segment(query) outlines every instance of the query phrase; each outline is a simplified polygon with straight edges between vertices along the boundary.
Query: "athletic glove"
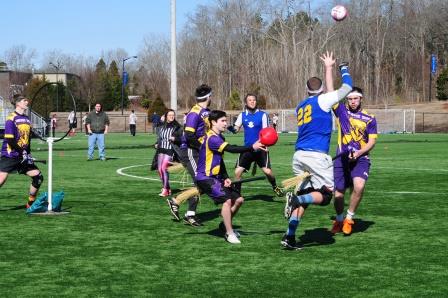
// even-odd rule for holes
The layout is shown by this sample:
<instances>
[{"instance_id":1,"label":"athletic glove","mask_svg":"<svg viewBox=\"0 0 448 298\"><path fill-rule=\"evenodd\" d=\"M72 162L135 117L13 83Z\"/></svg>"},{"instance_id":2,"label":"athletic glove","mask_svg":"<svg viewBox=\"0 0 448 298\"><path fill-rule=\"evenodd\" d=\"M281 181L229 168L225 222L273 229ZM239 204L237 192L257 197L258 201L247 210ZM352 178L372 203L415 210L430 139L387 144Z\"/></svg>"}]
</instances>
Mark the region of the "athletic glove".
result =
<instances>
[{"instance_id":1,"label":"athletic glove","mask_svg":"<svg viewBox=\"0 0 448 298\"><path fill-rule=\"evenodd\" d=\"M234 134L238 133L237 132L236 129L232 126L228 126L227 129L229 131Z\"/></svg>"}]
</instances>

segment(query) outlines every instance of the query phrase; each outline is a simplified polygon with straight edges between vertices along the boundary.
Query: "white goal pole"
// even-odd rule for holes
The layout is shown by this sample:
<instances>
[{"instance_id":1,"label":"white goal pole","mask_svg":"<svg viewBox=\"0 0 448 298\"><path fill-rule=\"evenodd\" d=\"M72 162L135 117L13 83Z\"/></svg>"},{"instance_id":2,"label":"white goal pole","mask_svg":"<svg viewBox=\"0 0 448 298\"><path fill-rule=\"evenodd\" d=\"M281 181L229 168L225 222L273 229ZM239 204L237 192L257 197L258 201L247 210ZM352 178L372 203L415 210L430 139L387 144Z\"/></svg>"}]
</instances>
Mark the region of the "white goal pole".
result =
<instances>
[{"instance_id":1,"label":"white goal pole","mask_svg":"<svg viewBox=\"0 0 448 298\"><path fill-rule=\"evenodd\" d=\"M49 137L48 139L47 137L48 149L48 206L47 210L51 212L52 210L52 180L53 176L52 171L52 165L53 147L54 137Z\"/></svg>"},{"instance_id":2,"label":"white goal pole","mask_svg":"<svg viewBox=\"0 0 448 298\"><path fill-rule=\"evenodd\" d=\"M176 0L171 0L171 93L171 99L170 103L173 110L177 112L177 73L176 50Z\"/></svg>"},{"instance_id":3,"label":"white goal pole","mask_svg":"<svg viewBox=\"0 0 448 298\"><path fill-rule=\"evenodd\" d=\"M407 132L406 131L406 110L403 110L403 133Z\"/></svg>"}]
</instances>

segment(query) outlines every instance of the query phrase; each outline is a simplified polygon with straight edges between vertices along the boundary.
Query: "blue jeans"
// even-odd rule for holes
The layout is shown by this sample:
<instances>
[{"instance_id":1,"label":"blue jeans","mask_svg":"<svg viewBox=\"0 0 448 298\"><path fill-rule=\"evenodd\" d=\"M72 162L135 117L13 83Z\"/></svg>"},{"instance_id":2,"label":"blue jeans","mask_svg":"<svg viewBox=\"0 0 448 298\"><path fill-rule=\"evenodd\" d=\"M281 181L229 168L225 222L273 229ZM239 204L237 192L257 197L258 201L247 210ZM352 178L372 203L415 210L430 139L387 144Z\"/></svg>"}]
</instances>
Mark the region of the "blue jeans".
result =
<instances>
[{"instance_id":1,"label":"blue jeans","mask_svg":"<svg viewBox=\"0 0 448 298\"><path fill-rule=\"evenodd\" d=\"M105 159L105 150L104 137L104 133L91 133L93 134L89 135L88 142L88 158L93 160L93 156L95 144L97 144L99 152L99 158L101 159Z\"/></svg>"}]
</instances>

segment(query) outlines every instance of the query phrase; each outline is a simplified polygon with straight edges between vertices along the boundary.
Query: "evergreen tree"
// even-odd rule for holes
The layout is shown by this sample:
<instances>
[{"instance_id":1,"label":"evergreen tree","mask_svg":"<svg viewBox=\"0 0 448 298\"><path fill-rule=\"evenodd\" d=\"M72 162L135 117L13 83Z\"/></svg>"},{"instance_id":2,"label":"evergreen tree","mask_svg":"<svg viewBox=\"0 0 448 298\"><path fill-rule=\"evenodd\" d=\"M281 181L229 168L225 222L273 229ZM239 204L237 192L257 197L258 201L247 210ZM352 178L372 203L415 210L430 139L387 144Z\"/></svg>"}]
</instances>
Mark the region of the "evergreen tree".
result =
<instances>
[{"instance_id":1,"label":"evergreen tree","mask_svg":"<svg viewBox=\"0 0 448 298\"><path fill-rule=\"evenodd\" d=\"M96 65L95 74L95 79L93 97L94 102L98 102L102 104L104 110L109 110L113 109L113 102L109 102L110 92L110 87L108 79L108 75L106 65L102 57Z\"/></svg>"},{"instance_id":2,"label":"evergreen tree","mask_svg":"<svg viewBox=\"0 0 448 298\"><path fill-rule=\"evenodd\" d=\"M121 97L122 79L120 76L117 65L117 64L114 59L110 64L109 66L108 73L108 78L110 89L110 97L109 99L111 103L113 109L117 110L121 108ZM127 92L125 92L123 97L124 101L124 107L128 107L128 103Z\"/></svg>"},{"instance_id":3,"label":"evergreen tree","mask_svg":"<svg viewBox=\"0 0 448 298\"><path fill-rule=\"evenodd\" d=\"M49 82L44 75L42 79L36 78L31 79L27 85L24 91L25 96L26 96L32 100L30 104L33 111L44 117L49 117L50 113L56 111L56 85L49 85L43 88L37 94L37 92L41 87Z\"/></svg>"},{"instance_id":4,"label":"evergreen tree","mask_svg":"<svg viewBox=\"0 0 448 298\"><path fill-rule=\"evenodd\" d=\"M240 110L242 106L240 97L239 93L237 89L233 89L229 98L228 103L230 109L233 110Z\"/></svg>"},{"instance_id":5,"label":"evergreen tree","mask_svg":"<svg viewBox=\"0 0 448 298\"><path fill-rule=\"evenodd\" d=\"M77 78L71 78L67 80L67 87L71 92L75 101L76 105L76 110L79 111L88 110L88 106L85 99L83 101L82 86L80 80ZM65 111L69 111L73 110L73 100L68 92L65 93L67 93L65 97L64 106Z\"/></svg>"},{"instance_id":6,"label":"evergreen tree","mask_svg":"<svg viewBox=\"0 0 448 298\"><path fill-rule=\"evenodd\" d=\"M437 79L436 84L437 95L435 96L440 100L448 100L448 67L441 72Z\"/></svg>"},{"instance_id":7,"label":"evergreen tree","mask_svg":"<svg viewBox=\"0 0 448 298\"><path fill-rule=\"evenodd\" d=\"M159 115L163 115L167 110L167 108L164 103L162 98L161 98L160 94L157 94L150 107L148 110L148 119L150 119L151 115L155 112Z\"/></svg>"}]
</instances>

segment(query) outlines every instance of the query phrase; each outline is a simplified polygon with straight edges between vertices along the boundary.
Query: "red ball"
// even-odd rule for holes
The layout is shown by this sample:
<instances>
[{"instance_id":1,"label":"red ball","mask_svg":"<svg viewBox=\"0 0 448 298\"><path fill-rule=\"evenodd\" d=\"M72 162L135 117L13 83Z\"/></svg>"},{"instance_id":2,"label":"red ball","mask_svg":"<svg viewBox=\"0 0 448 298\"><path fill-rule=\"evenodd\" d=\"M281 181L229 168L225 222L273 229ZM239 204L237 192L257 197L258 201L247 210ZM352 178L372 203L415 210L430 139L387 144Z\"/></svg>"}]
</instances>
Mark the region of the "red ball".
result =
<instances>
[{"instance_id":1,"label":"red ball","mask_svg":"<svg viewBox=\"0 0 448 298\"><path fill-rule=\"evenodd\" d=\"M259 133L259 138L261 143L266 146L270 146L275 145L278 140L278 135L275 129L271 127L265 127L267 128L263 128Z\"/></svg>"}]
</instances>

